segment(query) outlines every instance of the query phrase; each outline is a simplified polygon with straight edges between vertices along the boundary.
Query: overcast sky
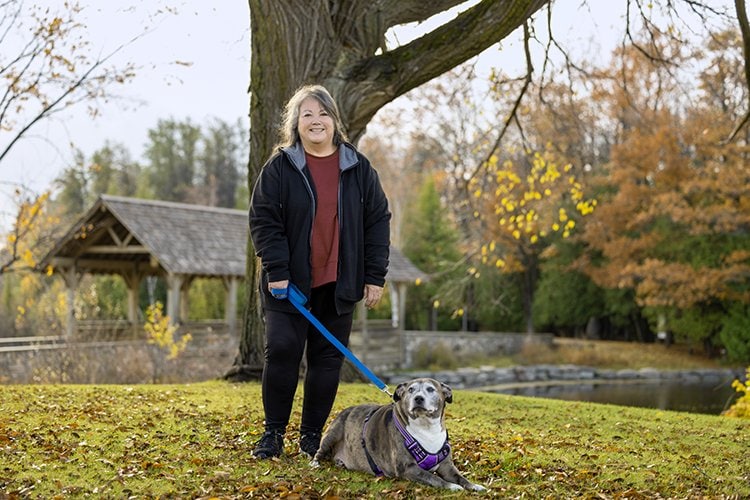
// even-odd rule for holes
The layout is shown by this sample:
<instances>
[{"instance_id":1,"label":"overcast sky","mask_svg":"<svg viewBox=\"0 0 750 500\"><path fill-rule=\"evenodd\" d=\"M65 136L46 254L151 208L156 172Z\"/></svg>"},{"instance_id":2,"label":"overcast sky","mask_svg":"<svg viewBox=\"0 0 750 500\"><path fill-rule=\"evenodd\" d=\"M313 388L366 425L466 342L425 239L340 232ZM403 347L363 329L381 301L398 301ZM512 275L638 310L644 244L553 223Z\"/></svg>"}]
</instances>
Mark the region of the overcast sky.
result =
<instances>
[{"instance_id":1,"label":"overcast sky","mask_svg":"<svg viewBox=\"0 0 750 500\"><path fill-rule=\"evenodd\" d=\"M199 125L207 124L212 118L247 123L249 71L249 8L246 0L164 0L160 2L145 0L79 0L84 9L82 18L93 46L92 56L108 53L147 29L144 35L124 48L112 62L134 62L138 67L135 80L117 91L121 98L99 105L100 116L92 121L83 105L37 125L3 162L0 172L0 229L7 230L14 215L11 194L14 186L20 184L37 192L47 189L64 168L73 164L73 144L88 156L109 141L124 144L136 160L141 160L148 129L155 127L159 119L189 119ZM604 59L621 37L625 0L591 0L588 12L577 10L581 0L557 1L553 18L557 21L556 36L581 50L589 50L592 58ZM484 53L482 65L486 68L496 64L507 70L523 67L523 52L517 36L504 41L501 51L496 47ZM403 29L398 33L398 42L403 43L438 24L427 22L420 26ZM28 0L28 4L60 5L63 0ZM176 7L172 13L158 13L158 3ZM588 44L593 37L598 40L593 47ZM0 146L8 141L0 134ZM723 4L730 0L714 0Z\"/></svg>"}]
</instances>

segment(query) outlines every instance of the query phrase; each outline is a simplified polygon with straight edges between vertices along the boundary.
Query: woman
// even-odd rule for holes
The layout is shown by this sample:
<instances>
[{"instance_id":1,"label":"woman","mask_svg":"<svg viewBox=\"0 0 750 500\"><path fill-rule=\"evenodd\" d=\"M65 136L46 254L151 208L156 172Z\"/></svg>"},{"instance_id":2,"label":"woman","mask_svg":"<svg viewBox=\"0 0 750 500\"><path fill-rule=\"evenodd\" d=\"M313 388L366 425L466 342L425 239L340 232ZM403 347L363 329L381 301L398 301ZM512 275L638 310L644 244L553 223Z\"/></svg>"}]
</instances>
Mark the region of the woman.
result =
<instances>
[{"instance_id":1,"label":"woman","mask_svg":"<svg viewBox=\"0 0 750 500\"><path fill-rule=\"evenodd\" d=\"M262 267L260 291L265 323L265 362L262 380L262 393L265 416L265 431L252 453L259 458L279 457L283 449L283 437L290 417L302 356L306 349L307 370L304 381L304 396L300 429L300 450L312 457L317 450L324 425L331 411L337 390L343 355L331 344L286 300L285 288L292 282L308 297L310 310L344 345L348 344L355 304L363 299L368 308L375 306L381 297L388 265L390 211L377 174L365 157L349 144L343 131L336 103L323 86L302 86L287 103L280 132L281 142L262 169L253 191L250 210L251 237Z\"/></svg>"}]
</instances>

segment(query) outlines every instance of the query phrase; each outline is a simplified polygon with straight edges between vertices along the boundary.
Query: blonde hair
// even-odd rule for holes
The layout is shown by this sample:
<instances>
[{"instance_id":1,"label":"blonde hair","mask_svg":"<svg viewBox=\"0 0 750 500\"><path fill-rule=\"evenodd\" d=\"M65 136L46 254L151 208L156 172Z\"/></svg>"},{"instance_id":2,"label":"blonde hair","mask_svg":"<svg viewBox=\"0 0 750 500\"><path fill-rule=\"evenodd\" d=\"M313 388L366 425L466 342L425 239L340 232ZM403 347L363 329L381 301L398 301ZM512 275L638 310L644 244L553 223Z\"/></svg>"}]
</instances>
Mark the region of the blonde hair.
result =
<instances>
[{"instance_id":1,"label":"blonde hair","mask_svg":"<svg viewBox=\"0 0 750 500\"><path fill-rule=\"evenodd\" d=\"M298 129L299 113L299 109L303 101L311 96L316 99L327 113L333 120L334 125L333 144L337 146L343 142L348 141L341 120L337 104L326 88L320 85L304 85L298 89L288 101L285 106L279 131L280 140L274 149L282 147L290 147L300 141L300 137Z\"/></svg>"}]
</instances>

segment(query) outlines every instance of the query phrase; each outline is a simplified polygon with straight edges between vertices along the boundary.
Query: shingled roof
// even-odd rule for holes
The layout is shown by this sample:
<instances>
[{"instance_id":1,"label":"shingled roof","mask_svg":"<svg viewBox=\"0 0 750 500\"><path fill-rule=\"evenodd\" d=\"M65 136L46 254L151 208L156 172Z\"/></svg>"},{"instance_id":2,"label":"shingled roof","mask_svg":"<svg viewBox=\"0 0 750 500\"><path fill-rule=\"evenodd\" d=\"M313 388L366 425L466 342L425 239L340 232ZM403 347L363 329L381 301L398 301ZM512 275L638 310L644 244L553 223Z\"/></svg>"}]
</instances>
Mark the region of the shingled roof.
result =
<instances>
[{"instance_id":1,"label":"shingled roof","mask_svg":"<svg viewBox=\"0 0 750 500\"><path fill-rule=\"evenodd\" d=\"M94 273L114 273L136 268L142 271L210 277L239 277L245 274L246 247L248 239L248 216L247 211L171 202L102 195L91 208L58 242L42 261L43 265L63 266L74 261L79 269ZM395 282L409 282L419 279L426 280L427 276L413 265L401 252L392 247L387 280Z\"/></svg>"}]
</instances>

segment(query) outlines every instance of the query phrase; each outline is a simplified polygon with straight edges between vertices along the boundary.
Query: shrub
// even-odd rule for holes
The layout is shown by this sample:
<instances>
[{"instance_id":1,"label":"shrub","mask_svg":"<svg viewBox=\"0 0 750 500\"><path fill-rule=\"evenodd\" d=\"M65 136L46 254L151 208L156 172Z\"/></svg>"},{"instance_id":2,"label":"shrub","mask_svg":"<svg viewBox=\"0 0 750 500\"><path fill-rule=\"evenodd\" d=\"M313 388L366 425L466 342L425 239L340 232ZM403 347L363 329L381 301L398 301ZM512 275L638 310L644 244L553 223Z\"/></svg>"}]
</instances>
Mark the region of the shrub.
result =
<instances>
[{"instance_id":1,"label":"shrub","mask_svg":"<svg viewBox=\"0 0 750 500\"><path fill-rule=\"evenodd\" d=\"M456 369L459 365L459 360L454 351L440 341L435 346L431 346L424 343L419 345L414 353L413 364L415 369Z\"/></svg>"},{"instance_id":2,"label":"shrub","mask_svg":"<svg viewBox=\"0 0 750 500\"><path fill-rule=\"evenodd\" d=\"M750 362L750 307L743 304L733 304L723 318L720 338L727 351L728 356L732 361Z\"/></svg>"},{"instance_id":3,"label":"shrub","mask_svg":"<svg viewBox=\"0 0 750 500\"><path fill-rule=\"evenodd\" d=\"M750 367L747 368L746 375L746 379L744 383L739 380L735 380L731 386L742 395L739 398L732 407L724 413L725 416L750 419Z\"/></svg>"}]
</instances>

